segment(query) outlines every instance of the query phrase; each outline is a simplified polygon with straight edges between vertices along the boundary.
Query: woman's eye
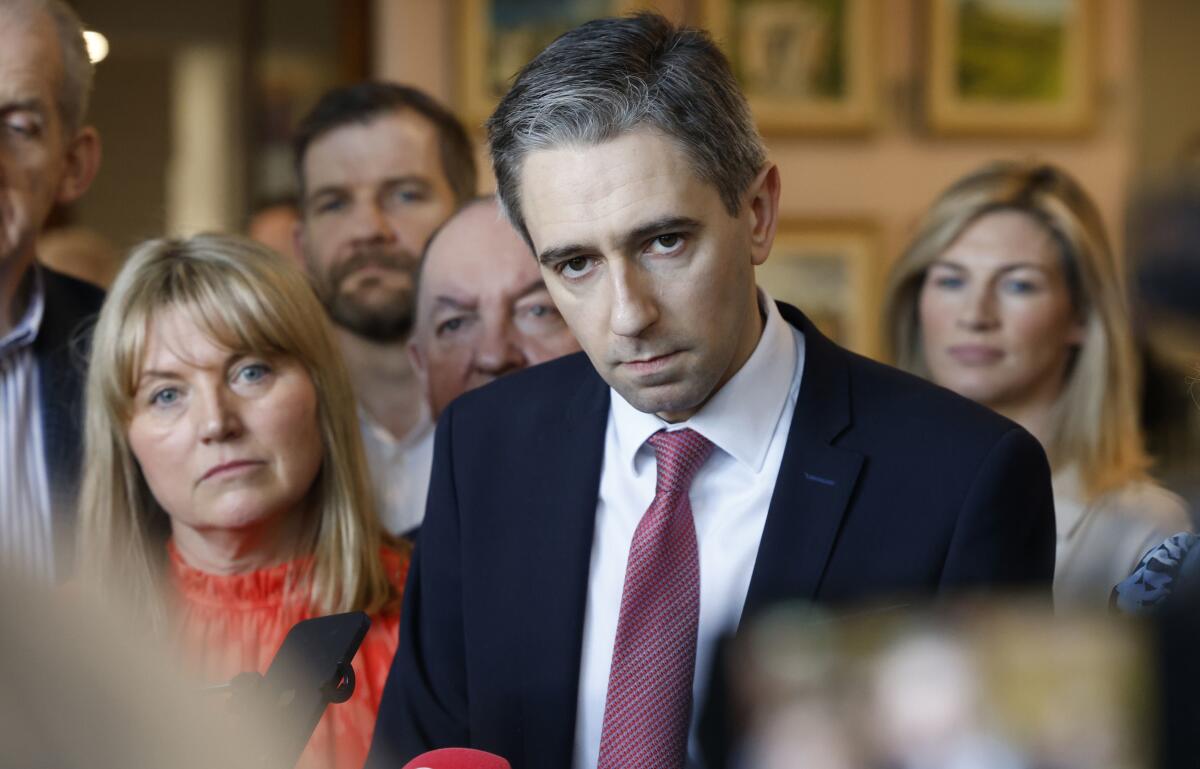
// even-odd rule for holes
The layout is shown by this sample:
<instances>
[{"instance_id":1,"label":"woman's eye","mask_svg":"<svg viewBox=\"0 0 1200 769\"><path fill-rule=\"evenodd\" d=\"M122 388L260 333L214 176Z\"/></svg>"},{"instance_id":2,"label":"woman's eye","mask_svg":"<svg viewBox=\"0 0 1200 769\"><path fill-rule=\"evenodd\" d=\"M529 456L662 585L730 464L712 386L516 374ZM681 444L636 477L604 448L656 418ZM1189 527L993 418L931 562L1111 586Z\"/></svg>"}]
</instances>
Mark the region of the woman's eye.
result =
<instances>
[{"instance_id":1,"label":"woman's eye","mask_svg":"<svg viewBox=\"0 0 1200 769\"><path fill-rule=\"evenodd\" d=\"M561 263L560 271L563 276L572 279L577 279L582 277L592 270L593 260L589 257L580 256L566 260Z\"/></svg>"},{"instance_id":2,"label":"woman's eye","mask_svg":"<svg viewBox=\"0 0 1200 769\"><path fill-rule=\"evenodd\" d=\"M154 406L169 406L178 401L180 394L177 388L171 387L167 387L154 391L151 395L150 400L150 404Z\"/></svg>"},{"instance_id":3,"label":"woman's eye","mask_svg":"<svg viewBox=\"0 0 1200 769\"><path fill-rule=\"evenodd\" d=\"M270 367L265 364L259 363L255 363L244 366L238 370L235 377L237 381L254 384L262 381L270 372Z\"/></svg>"},{"instance_id":4,"label":"woman's eye","mask_svg":"<svg viewBox=\"0 0 1200 769\"><path fill-rule=\"evenodd\" d=\"M1039 287L1035 282L1027 280L1009 280L1004 285L1005 289L1008 293L1021 295L1033 293L1037 292Z\"/></svg>"},{"instance_id":5,"label":"woman's eye","mask_svg":"<svg viewBox=\"0 0 1200 769\"><path fill-rule=\"evenodd\" d=\"M961 288L965 282L961 277L949 275L941 275L932 277L932 283L936 288L951 289Z\"/></svg>"}]
</instances>

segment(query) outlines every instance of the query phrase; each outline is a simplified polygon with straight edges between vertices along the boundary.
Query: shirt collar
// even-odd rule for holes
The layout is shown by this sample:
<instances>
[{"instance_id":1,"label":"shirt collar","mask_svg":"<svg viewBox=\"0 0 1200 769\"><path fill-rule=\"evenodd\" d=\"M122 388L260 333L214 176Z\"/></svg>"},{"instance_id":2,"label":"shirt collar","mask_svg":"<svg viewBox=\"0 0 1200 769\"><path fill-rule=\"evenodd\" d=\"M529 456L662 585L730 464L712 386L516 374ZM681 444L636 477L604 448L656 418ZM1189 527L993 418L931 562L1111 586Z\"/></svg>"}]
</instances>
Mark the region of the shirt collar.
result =
<instances>
[{"instance_id":1,"label":"shirt collar","mask_svg":"<svg viewBox=\"0 0 1200 769\"><path fill-rule=\"evenodd\" d=\"M632 471L637 453L651 435L663 429L673 430L690 428L702 434L722 450L757 473L762 469L777 424L788 398L795 375L797 360L796 346L789 326L770 297L760 287L758 298L760 308L766 315L763 331L752 355L735 375L691 418L681 423L668 423L654 414L638 411L613 389L611 403L619 458Z\"/></svg>"},{"instance_id":2,"label":"shirt collar","mask_svg":"<svg viewBox=\"0 0 1200 769\"><path fill-rule=\"evenodd\" d=\"M413 426L406 435L398 438L394 436L382 425L377 422L359 402L358 406L358 412L360 423L379 444L399 449L407 449L418 444L422 440L434 429L431 410L425 398L420 396L419 403L420 412L416 421Z\"/></svg>"},{"instance_id":3,"label":"shirt collar","mask_svg":"<svg viewBox=\"0 0 1200 769\"><path fill-rule=\"evenodd\" d=\"M21 318L9 333L0 338L0 356L5 356L33 344L40 329L44 312L44 286L42 272L39 266L35 263L32 269L30 296L24 313Z\"/></svg>"}]
</instances>

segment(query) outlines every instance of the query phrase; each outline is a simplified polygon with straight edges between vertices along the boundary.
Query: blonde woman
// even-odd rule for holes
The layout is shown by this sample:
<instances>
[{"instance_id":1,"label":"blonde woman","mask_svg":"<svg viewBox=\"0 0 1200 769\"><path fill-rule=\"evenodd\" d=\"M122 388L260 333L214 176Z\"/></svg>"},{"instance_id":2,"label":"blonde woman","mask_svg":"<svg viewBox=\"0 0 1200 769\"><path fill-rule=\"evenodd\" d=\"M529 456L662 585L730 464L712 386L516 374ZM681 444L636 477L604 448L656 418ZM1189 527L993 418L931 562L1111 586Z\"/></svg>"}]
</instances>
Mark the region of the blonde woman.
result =
<instances>
[{"instance_id":1,"label":"blonde woman","mask_svg":"<svg viewBox=\"0 0 1200 769\"><path fill-rule=\"evenodd\" d=\"M109 292L96 326L86 389L85 463L81 502L80 561L83 579L129 601L150 627L179 641L186 661L210 681L226 681L242 671L264 671L290 626L304 618L356 609L370 613L373 625L354 662L358 688L349 702L330 708L306 749L301 765L358 769L365 760L384 683L396 648L400 591L408 566L408 552L382 535L371 499L352 392L317 299L300 271L276 254L243 238L202 234L186 240L152 240L135 249Z\"/></svg>"},{"instance_id":2,"label":"blonde woman","mask_svg":"<svg viewBox=\"0 0 1200 769\"><path fill-rule=\"evenodd\" d=\"M1033 433L1045 447L1053 469L1058 540L1054 593L1059 607L1104 607L1113 586L1130 572L1147 549L1191 524L1181 501L1152 482L1136 413L1137 377L1122 272L1107 241L1099 214L1082 188L1062 170L1049 165L1003 163L985 167L956 182L936 200L919 225L917 233L891 272L884 313L885 335L894 363L1006 415Z\"/></svg>"}]
</instances>

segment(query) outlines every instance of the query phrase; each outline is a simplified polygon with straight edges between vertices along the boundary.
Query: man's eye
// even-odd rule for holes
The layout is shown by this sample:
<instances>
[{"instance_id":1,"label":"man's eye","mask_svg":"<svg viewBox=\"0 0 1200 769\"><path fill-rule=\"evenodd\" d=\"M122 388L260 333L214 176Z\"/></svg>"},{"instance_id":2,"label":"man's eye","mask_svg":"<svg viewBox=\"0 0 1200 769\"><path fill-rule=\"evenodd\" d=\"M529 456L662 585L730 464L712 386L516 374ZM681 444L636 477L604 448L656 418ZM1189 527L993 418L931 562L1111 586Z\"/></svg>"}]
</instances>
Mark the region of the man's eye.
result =
<instances>
[{"instance_id":1,"label":"man's eye","mask_svg":"<svg viewBox=\"0 0 1200 769\"><path fill-rule=\"evenodd\" d=\"M668 254L676 252L682 247L684 240L680 234L674 233L669 233L655 237L651 243L651 250L657 254Z\"/></svg>"},{"instance_id":2,"label":"man's eye","mask_svg":"<svg viewBox=\"0 0 1200 769\"><path fill-rule=\"evenodd\" d=\"M7 129L13 133L24 138L37 138L41 133L41 128L37 121L29 117L17 116L12 116L5 123Z\"/></svg>"},{"instance_id":3,"label":"man's eye","mask_svg":"<svg viewBox=\"0 0 1200 769\"><path fill-rule=\"evenodd\" d=\"M464 324L464 319L460 317L454 317L441 322L436 326L436 335L443 336L448 334L452 334L460 330Z\"/></svg>"},{"instance_id":4,"label":"man's eye","mask_svg":"<svg viewBox=\"0 0 1200 769\"><path fill-rule=\"evenodd\" d=\"M427 197L423 190L408 188L397 188L392 191L391 195L394 200L405 203L423 202Z\"/></svg>"},{"instance_id":5,"label":"man's eye","mask_svg":"<svg viewBox=\"0 0 1200 769\"><path fill-rule=\"evenodd\" d=\"M560 273L565 277L571 279L577 279L582 277L589 273L593 266L593 260L589 257L580 256L563 261L560 265Z\"/></svg>"},{"instance_id":6,"label":"man's eye","mask_svg":"<svg viewBox=\"0 0 1200 769\"><path fill-rule=\"evenodd\" d=\"M339 198L332 198L319 201L313 206L317 213L327 213L336 211L344 207L345 201Z\"/></svg>"}]
</instances>

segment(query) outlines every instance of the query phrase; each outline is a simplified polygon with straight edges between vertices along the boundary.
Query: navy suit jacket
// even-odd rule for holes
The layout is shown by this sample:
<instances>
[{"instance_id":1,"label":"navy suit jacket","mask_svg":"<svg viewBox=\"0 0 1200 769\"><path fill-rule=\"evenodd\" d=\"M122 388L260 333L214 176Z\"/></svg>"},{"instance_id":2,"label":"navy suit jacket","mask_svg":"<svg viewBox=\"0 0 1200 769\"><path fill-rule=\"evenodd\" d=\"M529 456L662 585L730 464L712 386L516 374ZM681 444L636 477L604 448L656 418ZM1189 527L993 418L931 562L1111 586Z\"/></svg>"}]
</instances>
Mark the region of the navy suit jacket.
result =
<instances>
[{"instance_id":1,"label":"navy suit jacket","mask_svg":"<svg viewBox=\"0 0 1200 769\"><path fill-rule=\"evenodd\" d=\"M394 767L429 749L454 746L479 748L506 757L516 769L565 769L572 761L584 612L611 391L581 353L503 378L454 402L439 420L427 511L404 597L400 645L381 704L368 767ZM1054 569L1055 529L1049 467L1038 441L1014 423L939 387L845 351L823 337L799 311L781 304L782 316L806 335L806 357L801 388L748 592L744 615L778 600L801 599L834 606L891 596L926 597L960 589L1034 585L1048 589Z\"/></svg>"},{"instance_id":2,"label":"navy suit jacket","mask_svg":"<svg viewBox=\"0 0 1200 769\"><path fill-rule=\"evenodd\" d=\"M91 325L103 302L104 292L96 286L54 271L42 266L45 303L42 323L34 343L33 352L38 372L44 453L52 507L52 529L56 550L56 570L61 580L71 573L74 557L75 512L82 453L83 384L86 373L86 355Z\"/></svg>"}]
</instances>

